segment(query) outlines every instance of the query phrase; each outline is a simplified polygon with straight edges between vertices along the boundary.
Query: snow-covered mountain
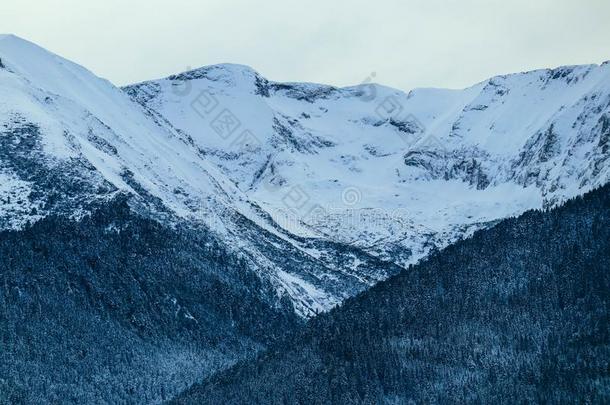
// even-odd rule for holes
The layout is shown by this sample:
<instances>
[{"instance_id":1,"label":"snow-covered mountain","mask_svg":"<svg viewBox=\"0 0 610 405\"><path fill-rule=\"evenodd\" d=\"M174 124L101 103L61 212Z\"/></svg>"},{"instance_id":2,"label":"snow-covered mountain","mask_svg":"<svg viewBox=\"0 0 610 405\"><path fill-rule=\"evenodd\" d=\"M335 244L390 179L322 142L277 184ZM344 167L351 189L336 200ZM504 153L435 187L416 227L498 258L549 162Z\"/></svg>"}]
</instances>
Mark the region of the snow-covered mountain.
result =
<instances>
[{"instance_id":1,"label":"snow-covered mountain","mask_svg":"<svg viewBox=\"0 0 610 405\"><path fill-rule=\"evenodd\" d=\"M161 120L167 120L252 201L270 215L290 235L345 243L380 258L405 266L425 256L433 246L441 247L499 219L518 214L527 209L552 206L607 182L610 175L609 149L610 125L610 65L573 66L496 77L463 90L419 89L406 93L370 83L344 89L314 84L271 82L246 66L222 65L201 68L163 79L125 87L126 92Z\"/></svg>"},{"instance_id":2,"label":"snow-covered mountain","mask_svg":"<svg viewBox=\"0 0 610 405\"><path fill-rule=\"evenodd\" d=\"M327 309L398 268L355 248L328 240L309 240L291 235L280 228L194 145L187 135L177 130L150 110L132 101L124 92L81 67L14 36L0 36L0 126L0 229L12 228L19 229L52 213L80 218L94 208L122 194L130 195L133 207L168 224L183 223L210 228L228 247L248 261L252 270L276 288L278 301L285 296L292 298L296 311L304 315ZM318 257L310 252L327 252L329 257Z\"/></svg>"},{"instance_id":3,"label":"snow-covered mountain","mask_svg":"<svg viewBox=\"0 0 610 405\"><path fill-rule=\"evenodd\" d=\"M463 90L416 89L408 93L369 83L343 89L316 84L271 82L248 67L236 65L211 66L119 89L83 68L14 36L0 36L0 228L18 228L56 211L78 218L118 194L130 194L134 208L170 224L179 222L208 227L249 262L253 270L276 289L279 298L287 295L302 316L325 310L439 248L506 217L534 208L551 206L607 182L610 176L610 64L568 67L496 77Z\"/></svg>"}]
</instances>

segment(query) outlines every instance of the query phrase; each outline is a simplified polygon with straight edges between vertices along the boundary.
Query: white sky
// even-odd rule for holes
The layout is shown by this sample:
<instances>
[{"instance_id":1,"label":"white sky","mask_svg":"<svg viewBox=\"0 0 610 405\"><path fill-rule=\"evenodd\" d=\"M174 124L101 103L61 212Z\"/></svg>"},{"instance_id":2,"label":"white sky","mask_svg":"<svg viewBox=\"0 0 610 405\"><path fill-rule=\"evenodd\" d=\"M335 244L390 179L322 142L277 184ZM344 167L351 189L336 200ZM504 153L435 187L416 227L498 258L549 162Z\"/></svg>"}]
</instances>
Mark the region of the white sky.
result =
<instances>
[{"instance_id":1,"label":"white sky","mask_svg":"<svg viewBox=\"0 0 610 405\"><path fill-rule=\"evenodd\" d=\"M147 0L0 0L0 33L14 33L78 63L119 85L161 77L204 65L227 62L249 65L273 81L307 81L341 85L359 84L375 71L375 81L405 90L415 87L464 87L494 75L569 64L599 63L610 59L610 0L378 0L374 1L310 0L181 0L169 1Z\"/></svg>"}]
</instances>

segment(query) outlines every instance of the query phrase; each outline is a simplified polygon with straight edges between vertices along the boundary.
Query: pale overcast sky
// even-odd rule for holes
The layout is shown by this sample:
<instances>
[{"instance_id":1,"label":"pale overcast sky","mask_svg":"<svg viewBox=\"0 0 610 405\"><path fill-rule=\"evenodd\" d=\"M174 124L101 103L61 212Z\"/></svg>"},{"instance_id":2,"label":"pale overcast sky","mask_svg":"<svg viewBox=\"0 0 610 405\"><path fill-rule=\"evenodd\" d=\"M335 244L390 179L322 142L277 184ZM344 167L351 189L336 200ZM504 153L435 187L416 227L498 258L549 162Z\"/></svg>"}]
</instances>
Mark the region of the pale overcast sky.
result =
<instances>
[{"instance_id":1,"label":"pale overcast sky","mask_svg":"<svg viewBox=\"0 0 610 405\"><path fill-rule=\"evenodd\" d=\"M358 84L375 72L377 82L406 90L416 87L465 87L493 75L568 64L600 63L610 58L610 0L426 0L378 0L374 1L288 0L180 0L168 1L146 0L0 0L0 33L14 33L78 63L119 85L157 78L204 65L227 62L249 65L271 80L284 81L307 81L341 85Z\"/></svg>"}]
</instances>

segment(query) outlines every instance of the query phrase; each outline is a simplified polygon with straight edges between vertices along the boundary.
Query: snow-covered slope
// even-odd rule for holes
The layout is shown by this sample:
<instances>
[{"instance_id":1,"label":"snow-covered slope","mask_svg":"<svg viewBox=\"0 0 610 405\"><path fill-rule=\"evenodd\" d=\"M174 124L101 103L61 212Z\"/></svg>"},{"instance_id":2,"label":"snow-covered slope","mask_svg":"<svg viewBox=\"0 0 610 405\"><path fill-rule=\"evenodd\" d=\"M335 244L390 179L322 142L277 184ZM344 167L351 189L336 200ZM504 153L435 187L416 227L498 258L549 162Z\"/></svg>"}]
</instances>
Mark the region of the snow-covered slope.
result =
<instances>
[{"instance_id":1,"label":"snow-covered slope","mask_svg":"<svg viewBox=\"0 0 610 405\"><path fill-rule=\"evenodd\" d=\"M296 240L280 228L198 149L188 135L177 130L151 111L132 101L124 92L86 70L31 43L10 35L0 37L0 145L0 228L19 228L50 213L59 213L75 217L86 214L91 208L108 201L120 193L131 194L134 207L171 224L178 221L211 228L225 243L251 263L251 268L278 290L278 299L286 295L292 298L297 311L303 315L326 309L385 275L388 267L365 253L325 241ZM333 253L331 259L323 260L307 252L316 246Z\"/></svg>"},{"instance_id":2,"label":"snow-covered slope","mask_svg":"<svg viewBox=\"0 0 610 405\"><path fill-rule=\"evenodd\" d=\"M190 139L239 189L269 213L286 231L301 236L341 241L404 266L425 256L432 245L442 246L487 223L537 207L555 204L606 182L609 177L608 148L610 89L610 63L599 66L576 66L496 77L463 90L419 89L406 93L372 84L340 89L316 84L270 82L250 68L237 65L210 66L155 81L147 82L124 88L134 99L157 113Z\"/></svg>"},{"instance_id":3,"label":"snow-covered slope","mask_svg":"<svg viewBox=\"0 0 610 405\"><path fill-rule=\"evenodd\" d=\"M568 67L497 77L463 90L418 89L409 93L371 84L341 89L317 84L270 82L248 67L236 65L211 66L119 89L83 68L14 36L0 36L0 227L21 227L57 210L75 217L120 193L132 194L134 207L170 223L178 221L208 227L251 263L251 268L278 290L278 298L287 295L303 315L326 309L429 253L497 220L530 209L554 204L609 181L610 65Z\"/></svg>"}]
</instances>

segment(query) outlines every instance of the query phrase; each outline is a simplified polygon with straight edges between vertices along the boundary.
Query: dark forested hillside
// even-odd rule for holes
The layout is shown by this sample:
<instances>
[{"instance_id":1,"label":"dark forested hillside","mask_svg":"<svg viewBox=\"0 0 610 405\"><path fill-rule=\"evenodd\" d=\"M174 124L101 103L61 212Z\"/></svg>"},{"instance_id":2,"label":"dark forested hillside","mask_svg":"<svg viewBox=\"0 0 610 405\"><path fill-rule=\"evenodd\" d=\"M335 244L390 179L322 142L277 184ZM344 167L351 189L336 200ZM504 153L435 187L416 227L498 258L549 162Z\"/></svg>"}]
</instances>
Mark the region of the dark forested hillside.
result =
<instances>
[{"instance_id":1,"label":"dark forested hillside","mask_svg":"<svg viewBox=\"0 0 610 405\"><path fill-rule=\"evenodd\" d=\"M258 358L216 375L189 390L177 399L177 403L285 404L420 403L468 402L473 403L608 403L610 399L610 187L606 186L551 211L526 213L518 218L505 220L492 229L476 233L472 238L454 245L366 292L346 302L340 307L311 321L305 332L290 344L281 344Z\"/></svg>"},{"instance_id":2,"label":"dark forested hillside","mask_svg":"<svg viewBox=\"0 0 610 405\"><path fill-rule=\"evenodd\" d=\"M247 266L228 252L202 229L170 228L135 214L124 199L120 198L78 222L61 217L49 217L22 231L0 231L0 403L150 403L167 399L209 373L228 366L238 359L247 358L277 339L280 333L301 326L291 307L276 301L275 295Z\"/></svg>"}]
</instances>

